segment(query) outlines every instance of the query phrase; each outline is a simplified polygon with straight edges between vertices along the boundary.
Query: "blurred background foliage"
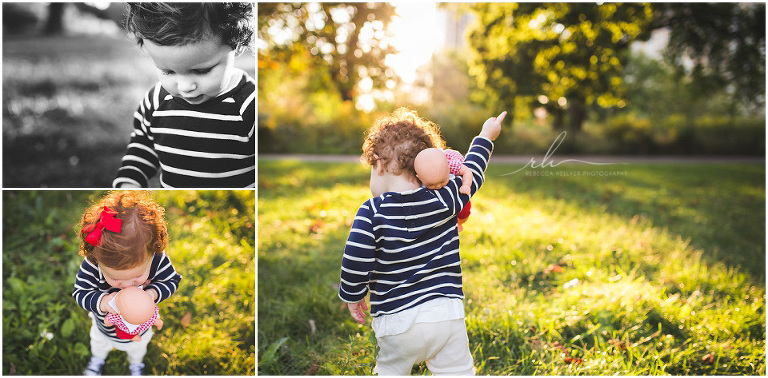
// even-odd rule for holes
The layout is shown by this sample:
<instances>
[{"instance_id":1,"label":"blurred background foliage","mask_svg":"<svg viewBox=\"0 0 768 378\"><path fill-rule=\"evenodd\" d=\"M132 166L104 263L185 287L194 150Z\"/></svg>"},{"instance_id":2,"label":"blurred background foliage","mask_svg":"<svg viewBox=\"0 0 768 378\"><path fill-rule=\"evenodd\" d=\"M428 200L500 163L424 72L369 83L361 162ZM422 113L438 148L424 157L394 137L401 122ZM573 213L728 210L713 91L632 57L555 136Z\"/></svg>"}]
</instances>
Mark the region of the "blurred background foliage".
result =
<instances>
[{"instance_id":1,"label":"blurred background foliage","mask_svg":"<svg viewBox=\"0 0 768 378\"><path fill-rule=\"evenodd\" d=\"M169 237L167 252L177 270L183 277L177 292L159 306L165 325L153 338L144 361L146 375L254 375L255 311L254 275L255 200L253 191L155 191L152 196L166 209ZM71 295L82 258L78 254L80 240L78 236L80 215L91 203L99 201L106 191L11 191L5 190L3 198L3 375L80 375L91 356L88 332L92 323L86 311L79 307ZM111 352L103 371L104 375L120 375L129 372L124 352Z\"/></svg>"},{"instance_id":2,"label":"blurred background foliage","mask_svg":"<svg viewBox=\"0 0 768 378\"><path fill-rule=\"evenodd\" d=\"M3 62L2 66L3 187L110 187L130 138L134 113L147 90L158 81L152 60L140 50L122 27L126 3L3 3ZM246 52L236 59L235 65L255 77L255 58L253 53ZM150 183L159 186L157 179Z\"/></svg>"},{"instance_id":3,"label":"blurred background foliage","mask_svg":"<svg viewBox=\"0 0 768 378\"><path fill-rule=\"evenodd\" d=\"M513 129L497 142L496 151L508 154L543 153L562 130L571 133L559 149L560 153L627 154L765 155L765 4L754 3L680 4L509 3L437 4L436 13L446 23L430 23L433 13L404 19L403 6L384 3L301 3L260 5L258 11L259 153L359 153L364 131L378 115L400 106L409 106L440 125L449 146L463 150L486 118L506 109L514 114ZM392 62L399 52L397 18L426 25L420 33L410 33L413 40L422 34L449 35L432 45L432 59L415 71L413 80L405 80Z\"/></svg>"}]
</instances>

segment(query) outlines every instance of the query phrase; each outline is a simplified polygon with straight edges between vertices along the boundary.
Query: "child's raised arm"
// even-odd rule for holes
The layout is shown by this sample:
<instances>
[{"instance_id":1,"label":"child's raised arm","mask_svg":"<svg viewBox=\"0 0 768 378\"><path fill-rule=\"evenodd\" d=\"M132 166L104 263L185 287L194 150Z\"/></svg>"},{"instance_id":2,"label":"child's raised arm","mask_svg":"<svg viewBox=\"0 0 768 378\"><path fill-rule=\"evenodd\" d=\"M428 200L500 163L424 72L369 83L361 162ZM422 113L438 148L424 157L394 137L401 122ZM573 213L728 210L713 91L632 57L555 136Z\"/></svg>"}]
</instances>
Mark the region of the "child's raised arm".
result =
<instances>
[{"instance_id":1,"label":"child's raised arm","mask_svg":"<svg viewBox=\"0 0 768 378\"><path fill-rule=\"evenodd\" d=\"M437 192L441 198L441 201L449 206L452 210L453 215L457 214L477 191L484 182L484 173L490 158L493 147L492 141L496 139L501 131L501 123L506 116L506 112L502 112L498 117L492 117L486 120L480 133L473 141L465 158L464 164L466 171L469 171L472 176L469 193L465 193L462 189L464 185L464 179L459 176ZM462 175L466 175L465 171Z\"/></svg>"}]
</instances>

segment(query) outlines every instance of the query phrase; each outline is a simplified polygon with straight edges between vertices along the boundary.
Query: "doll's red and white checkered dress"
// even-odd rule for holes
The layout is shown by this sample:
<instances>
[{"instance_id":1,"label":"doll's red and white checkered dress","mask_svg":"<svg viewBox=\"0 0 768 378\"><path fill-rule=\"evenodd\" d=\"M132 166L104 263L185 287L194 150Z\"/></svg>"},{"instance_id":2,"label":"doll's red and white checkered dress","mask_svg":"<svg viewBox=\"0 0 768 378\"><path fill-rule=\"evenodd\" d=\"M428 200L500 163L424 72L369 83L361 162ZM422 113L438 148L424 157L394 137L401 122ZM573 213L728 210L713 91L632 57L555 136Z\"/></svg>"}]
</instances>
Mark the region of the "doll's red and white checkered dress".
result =
<instances>
[{"instance_id":1,"label":"doll's red and white checkered dress","mask_svg":"<svg viewBox=\"0 0 768 378\"><path fill-rule=\"evenodd\" d=\"M463 163L464 163L464 159L463 155L459 152L451 149L445 149L444 153L447 159L449 166L450 174L459 175L460 170Z\"/></svg>"},{"instance_id":2,"label":"doll's red and white checkered dress","mask_svg":"<svg viewBox=\"0 0 768 378\"><path fill-rule=\"evenodd\" d=\"M157 319L159 315L159 310L158 306L155 306L154 314L152 316L149 320L141 324L138 328L131 332L125 324L123 318L119 314L109 313L106 317L107 320L115 326L116 336L121 339L131 339L137 335L139 335L151 327Z\"/></svg>"}]
</instances>

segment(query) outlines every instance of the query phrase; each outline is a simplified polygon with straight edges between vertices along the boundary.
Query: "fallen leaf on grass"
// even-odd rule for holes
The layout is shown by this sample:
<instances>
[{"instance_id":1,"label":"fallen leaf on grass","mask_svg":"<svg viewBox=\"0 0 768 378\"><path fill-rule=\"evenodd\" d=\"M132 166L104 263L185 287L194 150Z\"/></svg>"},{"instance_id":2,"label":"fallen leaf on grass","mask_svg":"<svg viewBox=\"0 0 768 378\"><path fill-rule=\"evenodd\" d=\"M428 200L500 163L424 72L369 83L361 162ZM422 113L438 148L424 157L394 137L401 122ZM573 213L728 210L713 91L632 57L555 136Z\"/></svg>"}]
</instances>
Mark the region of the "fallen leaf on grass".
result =
<instances>
[{"instance_id":1,"label":"fallen leaf on grass","mask_svg":"<svg viewBox=\"0 0 768 378\"><path fill-rule=\"evenodd\" d=\"M617 339L611 339L609 342L614 348L618 350L622 350L622 351L627 349L627 343L624 341Z\"/></svg>"},{"instance_id":2,"label":"fallen leaf on grass","mask_svg":"<svg viewBox=\"0 0 768 378\"><path fill-rule=\"evenodd\" d=\"M319 365L316 363L314 363L307 371L305 374L306 375L315 375L317 372L319 368Z\"/></svg>"},{"instance_id":3,"label":"fallen leaf on grass","mask_svg":"<svg viewBox=\"0 0 768 378\"><path fill-rule=\"evenodd\" d=\"M713 364L715 361L715 355L710 353L711 354L708 354L702 358L702 362L709 365Z\"/></svg>"},{"instance_id":4,"label":"fallen leaf on grass","mask_svg":"<svg viewBox=\"0 0 768 378\"><path fill-rule=\"evenodd\" d=\"M581 358L567 357L563 360L568 364L581 364L583 363L583 359Z\"/></svg>"},{"instance_id":5,"label":"fallen leaf on grass","mask_svg":"<svg viewBox=\"0 0 768 378\"><path fill-rule=\"evenodd\" d=\"M554 264L550 264L544 271L545 274L552 273L560 273L564 271L564 269L562 266Z\"/></svg>"},{"instance_id":6,"label":"fallen leaf on grass","mask_svg":"<svg viewBox=\"0 0 768 378\"><path fill-rule=\"evenodd\" d=\"M312 234L319 233L324 225L325 222L321 219L315 219L310 226L309 229L310 234Z\"/></svg>"},{"instance_id":7,"label":"fallen leaf on grass","mask_svg":"<svg viewBox=\"0 0 768 378\"><path fill-rule=\"evenodd\" d=\"M188 327L191 323L192 314L188 311L182 318L180 322L181 326L184 328Z\"/></svg>"}]
</instances>

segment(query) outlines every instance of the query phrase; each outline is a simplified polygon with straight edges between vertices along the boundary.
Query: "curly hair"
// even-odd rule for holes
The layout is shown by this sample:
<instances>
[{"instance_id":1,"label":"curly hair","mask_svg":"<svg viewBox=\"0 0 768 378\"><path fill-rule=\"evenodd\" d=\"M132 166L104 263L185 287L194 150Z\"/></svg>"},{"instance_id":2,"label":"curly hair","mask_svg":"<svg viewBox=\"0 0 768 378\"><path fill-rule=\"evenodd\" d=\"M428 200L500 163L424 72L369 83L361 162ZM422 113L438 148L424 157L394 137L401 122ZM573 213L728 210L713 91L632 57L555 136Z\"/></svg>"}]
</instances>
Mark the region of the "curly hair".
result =
<instances>
[{"instance_id":1,"label":"curly hair","mask_svg":"<svg viewBox=\"0 0 768 378\"><path fill-rule=\"evenodd\" d=\"M439 127L429 120L419 117L415 111L405 108L398 108L393 112L377 119L367 131L365 140L362 149L361 161L373 167L379 160L388 172L397 175L406 173L412 181L419 182L414 167L414 160L418 153L427 148L445 148L445 142L440 133Z\"/></svg>"},{"instance_id":2,"label":"curly hair","mask_svg":"<svg viewBox=\"0 0 768 378\"><path fill-rule=\"evenodd\" d=\"M245 2L230 2L228 3L129 3L126 19L126 28L129 33L133 34L139 45L143 45L145 39L162 46L179 46L199 42L209 35L220 36L223 43L235 49L251 45L254 32L253 17L253 4Z\"/></svg>"},{"instance_id":3,"label":"curly hair","mask_svg":"<svg viewBox=\"0 0 768 378\"><path fill-rule=\"evenodd\" d=\"M81 240L79 254L94 263L118 270L131 269L147 261L153 254L162 254L167 245L168 239L166 223L164 217L164 210L150 195L148 191L113 191L104 196L99 202L90 206L83 214L78 232ZM92 227L98 221L104 206L117 213L116 218L122 220L122 226L119 233L103 230L100 246L95 246L85 241L87 234L81 231Z\"/></svg>"}]
</instances>

